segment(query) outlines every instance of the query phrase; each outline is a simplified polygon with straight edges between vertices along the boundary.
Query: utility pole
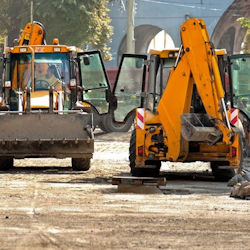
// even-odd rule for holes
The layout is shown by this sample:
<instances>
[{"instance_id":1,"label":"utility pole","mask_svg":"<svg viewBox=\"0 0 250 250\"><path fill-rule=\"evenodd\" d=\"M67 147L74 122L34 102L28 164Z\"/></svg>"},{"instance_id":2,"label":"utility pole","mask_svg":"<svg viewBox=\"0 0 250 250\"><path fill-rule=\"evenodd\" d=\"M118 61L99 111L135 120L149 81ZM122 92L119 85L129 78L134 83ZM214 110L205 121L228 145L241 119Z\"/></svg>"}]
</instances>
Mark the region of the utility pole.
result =
<instances>
[{"instance_id":1,"label":"utility pole","mask_svg":"<svg viewBox=\"0 0 250 250\"><path fill-rule=\"evenodd\" d=\"M135 13L134 0L127 0L127 32L126 47L127 45L126 52L129 53L135 53L135 47L134 30L134 17Z\"/></svg>"},{"instance_id":2,"label":"utility pole","mask_svg":"<svg viewBox=\"0 0 250 250\"><path fill-rule=\"evenodd\" d=\"M33 25L33 0L31 0L30 13L31 22Z\"/></svg>"}]
</instances>

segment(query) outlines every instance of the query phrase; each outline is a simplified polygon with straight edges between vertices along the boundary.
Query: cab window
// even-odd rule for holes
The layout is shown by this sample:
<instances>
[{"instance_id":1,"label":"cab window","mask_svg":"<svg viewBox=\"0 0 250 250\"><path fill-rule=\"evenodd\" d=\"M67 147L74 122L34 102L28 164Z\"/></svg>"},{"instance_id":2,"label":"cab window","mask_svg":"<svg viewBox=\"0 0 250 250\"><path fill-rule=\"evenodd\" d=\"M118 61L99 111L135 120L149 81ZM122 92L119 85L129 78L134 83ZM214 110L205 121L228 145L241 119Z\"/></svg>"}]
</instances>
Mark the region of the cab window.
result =
<instances>
[{"instance_id":1,"label":"cab window","mask_svg":"<svg viewBox=\"0 0 250 250\"><path fill-rule=\"evenodd\" d=\"M231 60L231 75L232 83L233 101L234 107L238 108L245 112L249 117L250 113L250 55L239 55L236 57L232 57Z\"/></svg>"}]
</instances>

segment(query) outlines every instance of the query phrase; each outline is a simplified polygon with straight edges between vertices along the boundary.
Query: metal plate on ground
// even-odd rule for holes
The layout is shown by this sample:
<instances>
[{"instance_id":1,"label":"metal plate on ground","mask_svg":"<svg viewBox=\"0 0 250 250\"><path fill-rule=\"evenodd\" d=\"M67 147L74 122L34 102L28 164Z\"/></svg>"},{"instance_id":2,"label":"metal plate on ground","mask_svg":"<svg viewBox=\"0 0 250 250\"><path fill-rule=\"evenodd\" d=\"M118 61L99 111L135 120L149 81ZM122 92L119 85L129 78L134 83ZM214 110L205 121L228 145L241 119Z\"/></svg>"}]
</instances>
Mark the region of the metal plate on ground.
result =
<instances>
[{"instance_id":1,"label":"metal plate on ground","mask_svg":"<svg viewBox=\"0 0 250 250\"><path fill-rule=\"evenodd\" d=\"M128 175L124 176L113 176L112 179L112 185L119 185L124 184L133 185L137 185L154 186L165 186L166 184L166 178L164 177L136 177Z\"/></svg>"}]
</instances>

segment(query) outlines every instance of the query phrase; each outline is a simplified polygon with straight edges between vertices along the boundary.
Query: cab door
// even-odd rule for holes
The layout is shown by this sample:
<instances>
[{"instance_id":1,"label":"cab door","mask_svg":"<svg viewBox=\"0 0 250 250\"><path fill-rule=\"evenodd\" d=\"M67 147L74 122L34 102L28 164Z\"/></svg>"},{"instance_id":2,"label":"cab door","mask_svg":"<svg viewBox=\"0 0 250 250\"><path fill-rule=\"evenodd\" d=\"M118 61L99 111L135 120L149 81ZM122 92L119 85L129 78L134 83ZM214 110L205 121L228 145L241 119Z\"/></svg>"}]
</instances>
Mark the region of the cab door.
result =
<instances>
[{"instance_id":1,"label":"cab door","mask_svg":"<svg viewBox=\"0 0 250 250\"><path fill-rule=\"evenodd\" d=\"M110 87L105 69L101 55L99 51L90 51L86 52L82 52L77 54L79 69L80 80L82 89L83 101L90 103L96 110L98 114L104 114L108 113L109 109L109 104L106 99L106 92L109 91L110 93Z\"/></svg>"},{"instance_id":2,"label":"cab door","mask_svg":"<svg viewBox=\"0 0 250 250\"><path fill-rule=\"evenodd\" d=\"M117 103L116 107L113 111L113 118L115 122L120 123L124 123L128 118L132 111L134 111L137 107L141 107L143 102L143 97L142 93L144 92L146 71L146 63L147 57L146 55L142 55L124 54L122 57L117 76L113 90L113 95L117 99Z\"/></svg>"},{"instance_id":3,"label":"cab door","mask_svg":"<svg viewBox=\"0 0 250 250\"><path fill-rule=\"evenodd\" d=\"M80 80L82 88L83 101L90 103L94 108L98 115L94 115L94 122L105 131L112 132L123 132L129 129L134 119L134 110L142 105L143 100L142 95L145 83L146 67L146 63L147 55L139 55L123 54L112 92L105 68L103 62L101 55L99 51L90 51L77 54L78 59Z\"/></svg>"}]
</instances>

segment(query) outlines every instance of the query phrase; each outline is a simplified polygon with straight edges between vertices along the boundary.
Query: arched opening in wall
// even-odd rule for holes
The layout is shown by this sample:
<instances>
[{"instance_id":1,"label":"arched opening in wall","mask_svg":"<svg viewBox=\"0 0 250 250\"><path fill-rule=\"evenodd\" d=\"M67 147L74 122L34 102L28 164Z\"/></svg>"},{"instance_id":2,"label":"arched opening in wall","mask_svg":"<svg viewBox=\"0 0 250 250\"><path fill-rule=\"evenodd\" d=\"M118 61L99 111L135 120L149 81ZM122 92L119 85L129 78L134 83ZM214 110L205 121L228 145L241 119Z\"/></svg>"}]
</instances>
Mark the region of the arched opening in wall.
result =
<instances>
[{"instance_id":1,"label":"arched opening in wall","mask_svg":"<svg viewBox=\"0 0 250 250\"><path fill-rule=\"evenodd\" d=\"M216 48L223 47L227 47L228 51L234 54L240 53L242 50L242 43L246 34L246 29L241 27L240 22L236 20L240 17L250 17L250 7L249 0L234 0L225 11L216 25L212 34L211 39L214 44ZM230 33L235 36L229 37ZM231 46L233 42L233 47Z\"/></svg>"},{"instance_id":2,"label":"arched opening in wall","mask_svg":"<svg viewBox=\"0 0 250 250\"><path fill-rule=\"evenodd\" d=\"M218 44L218 48L222 48L227 50L227 53L232 54L234 50L234 45L235 31L235 27L230 27L223 35L220 40Z\"/></svg>"},{"instance_id":3,"label":"arched opening in wall","mask_svg":"<svg viewBox=\"0 0 250 250\"><path fill-rule=\"evenodd\" d=\"M171 48L174 47L174 42L170 35L159 27L151 25L141 25L136 27L134 31L135 41L135 53L142 54L147 54L150 46L151 46L151 49L155 44L156 46L161 45L161 47L155 47L159 50L163 48L162 45L167 46L167 48ZM121 54L126 53L126 35L125 35L122 40L119 47L117 60L118 60L117 64L119 64L121 58ZM159 41L162 39L162 42Z\"/></svg>"},{"instance_id":4,"label":"arched opening in wall","mask_svg":"<svg viewBox=\"0 0 250 250\"><path fill-rule=\"evenodd\" d=\"M175 45L171 36L164 30L162 30L152 39L148 47L147 53L148 52L152 49L158 50L169 49L174 49L175 47Z\"/></svg>"}]
</instances>

